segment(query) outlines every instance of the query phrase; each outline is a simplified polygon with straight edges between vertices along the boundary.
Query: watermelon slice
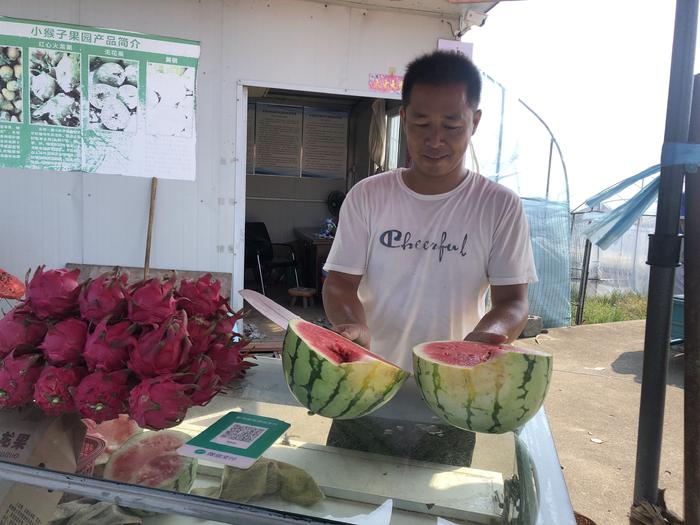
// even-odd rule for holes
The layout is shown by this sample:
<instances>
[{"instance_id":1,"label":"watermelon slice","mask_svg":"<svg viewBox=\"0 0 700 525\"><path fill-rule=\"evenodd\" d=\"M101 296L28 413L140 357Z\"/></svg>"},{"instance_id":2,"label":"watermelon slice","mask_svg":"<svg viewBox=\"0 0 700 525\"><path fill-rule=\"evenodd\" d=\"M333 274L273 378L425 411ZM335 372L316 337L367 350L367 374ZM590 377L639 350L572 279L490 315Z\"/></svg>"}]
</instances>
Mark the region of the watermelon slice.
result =
<instances>
[{"instance_id":1,"label":"watermelon slice","mask_svg":"<svg viewBox=\"0 0 700 525\"><path fill-rule=\"evenodd\" d=\"M104 478L116 481L149 487L187 493L191 488L196 476L197 461L191 458L177 455L176 450L191 438L188 434L172 430L164 430L155 432L150 431L139 433L131 437L128 441L112 454L104 470Z\"/></svg>"},{"instance_id":2,"label":"watermelon slice","mask_svg":"<svg viewBox=\"0 0 700 525\"><path fill-rule=\"evenodd\" d=\"M17 300L21 299L25 293L25 286L18 278L6 271L0 268L0 298L4 298L8 299Z\"/></svg>"},{"instance_id":3,"label":"watermelon slice","mask_svg":"<svg viewBox=\"0 0 700 525\"><path fill-rule=\"evenodd\" d=\"M83 421L87 428L87 435L99 438L105 442L106 446L103 453L96 459L95 464L103 464L107 462L110 456L135 434L142 432L142 429L137 425L135 421L125 414L120 414L117 418L103 422L98 424L93 420L86 418Z\"/></svg>"},{"instance_id":4,"label":"watermelon slice","mask_svg":"<svg viewBox=\"0 0 700 525\"><path fill-rule=\"evenodd\" d=\"M395 365L384 360L360 346L331 331L301 319L295 319L289 322L283 349L283 366L285 378L293 396L313 413L336 419L351 419L364 416L381 407L393 397L410 374Z\"/></svg>"},{"instance_id":5,"label":"watermelon slice","mask_svg":"<svg viewBox=\"0 0 700 525\"><path fill-rule=\"evenodd\" d=\"M477 432L492 433L503 433L516 429L532 418L542 405L550 382L552 370L552 356L538 351L521 349L506 345L490 345L476 342L456 341L439 341L417 345L413 350L414 374L423 398L432 411L449 423L456 427Z\"/></svg>"}]
</instances>

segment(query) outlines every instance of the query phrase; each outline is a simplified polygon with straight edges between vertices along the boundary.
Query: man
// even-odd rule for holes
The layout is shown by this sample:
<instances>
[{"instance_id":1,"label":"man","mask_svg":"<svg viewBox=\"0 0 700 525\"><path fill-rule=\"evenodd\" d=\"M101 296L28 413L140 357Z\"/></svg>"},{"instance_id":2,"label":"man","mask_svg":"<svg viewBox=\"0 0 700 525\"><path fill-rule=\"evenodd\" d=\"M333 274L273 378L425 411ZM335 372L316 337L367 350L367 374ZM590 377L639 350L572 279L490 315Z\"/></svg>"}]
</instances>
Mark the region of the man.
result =
<instances>
[{"instance_id":1,"label":"man","mask_svg":"<svg viewBox=\"0 0 700 525\"><path fill-rule=\"evenodd\" d=\"M416 59L408 66L403 85L401 114L412 166L370 177L357 184L348 194L341 209L338 230L324 269L329 273L323 288L324 309L335 330L407 370L412 370L412 346L426 341L463 339L500 344L517 338L526 322L528 310L527 285L536 279L527 223L517 194L464 168L466 151L482 116L478 108L481 88L480 73L470 60L460 54L439 51ZM475 438L473 433L446 426L422 425L371 416L355 420L333 422L327 441L331 445L454 465L470 466ZM490 286L491 311L485 314L485 295Z\"/></svg>"},{"instance_id":2,"label":"man","mask_svg":"<svg viewBox=\"0 0 700 525\"><path fill-rule=\"evenodd\" d=\"M482 116L479 104L481 85L480 72L469 59L458 53L438 51L418 58L409 65L404 78L401 114L412 166L367 178L356 185L348 194L341 209L338 230L324 269L329 273L323 288L324 309L335 330L405 369L412 370L412 346L432 340L466 340L499 343L515 340L526 323L528 311L527 288L536 278L527 223L519 197L510 190L464 168L466 151ZM486 294L490 286L491 310L484 315Z\"/></svg>"}]
</instances>

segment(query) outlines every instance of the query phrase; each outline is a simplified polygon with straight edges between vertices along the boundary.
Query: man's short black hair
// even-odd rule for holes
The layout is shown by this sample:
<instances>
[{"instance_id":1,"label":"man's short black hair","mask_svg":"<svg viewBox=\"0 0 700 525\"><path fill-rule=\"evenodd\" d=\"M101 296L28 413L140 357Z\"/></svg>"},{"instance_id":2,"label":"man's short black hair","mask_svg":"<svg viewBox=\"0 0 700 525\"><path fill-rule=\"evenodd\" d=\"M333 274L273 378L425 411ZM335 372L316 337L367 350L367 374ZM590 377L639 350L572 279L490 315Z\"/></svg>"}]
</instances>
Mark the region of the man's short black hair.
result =
<instances>
[{"instance_id":1,"label":"man's short black hair","mask_svg":"<svg viewBox=\"0 0 700 525\"><path fill-rule=\"evenodd\" d=\"M447 51L440 50L418 57L409 64L404 77L402 91L402 102L404 107L409 106L411 91L416 84L439 86L456 83L464 84L466 91L468 103L473 110L477 109L479 105L481 92L481 75L478 69L470 59L463 54L455 51Z\"/></svg>"}]
</instances>

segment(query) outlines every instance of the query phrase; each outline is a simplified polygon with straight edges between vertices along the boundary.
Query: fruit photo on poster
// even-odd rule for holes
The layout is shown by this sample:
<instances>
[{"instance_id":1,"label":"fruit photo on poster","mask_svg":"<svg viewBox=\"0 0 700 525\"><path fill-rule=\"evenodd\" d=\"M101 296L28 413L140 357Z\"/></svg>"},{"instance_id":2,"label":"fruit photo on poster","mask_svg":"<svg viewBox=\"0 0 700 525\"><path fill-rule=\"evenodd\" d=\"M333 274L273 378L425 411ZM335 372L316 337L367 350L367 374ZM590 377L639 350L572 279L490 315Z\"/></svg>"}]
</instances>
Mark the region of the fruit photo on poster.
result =
<instances>
[{"instance_id":1,"label":"fruit photo on poster","mask_svg":"<svg viewBox=\"0 0 700 525\"><path fill-rule=\"evenodd\" d=\"M146 89L147 93L146 100L146 119L147 133L153 135L183 137L191 137L193 131L194 113L195 107L194 96L196 69L192 67L181 66L172 64L149 63L147 68Z\"/></svg>"},{"instance_id":2,"label":"fruit photo on poster","mask_svg":"<svg viewBox=\"0 0 700 525\"><path fill-rule=\"evenodd\" d=\"M80 71L81 57L79 53L50 50L38 48L29 48L30 58L29 68L30 78L30 101L31 123L65 127L80 127L81 93L81 76Z\"/></svg>"},{"instance_id":3,"label":"fruit photo on poster","mask_svg":"<svg viewBox=\"0 0 700 525\"><path fill-rule=\"evenodd\" d=\"M23 99L22 92L22 48L13 46L3 46L0 42L0 122L22 122Z\"/></svg>"},{"instance_id":4,"label":"fruit photo on poster","mask_svg":"<svg viewBox=\"0 0 700 525\"><path fill-rule=\"evenodd\" d=\"M98 56L89 56L89 77L88 82L89 104L89 128L94 130L128 132L135 133L138 126L138 114L139 98L138 94L139 76L139 66L137 61Z\"/></svg>"}]
</instances>

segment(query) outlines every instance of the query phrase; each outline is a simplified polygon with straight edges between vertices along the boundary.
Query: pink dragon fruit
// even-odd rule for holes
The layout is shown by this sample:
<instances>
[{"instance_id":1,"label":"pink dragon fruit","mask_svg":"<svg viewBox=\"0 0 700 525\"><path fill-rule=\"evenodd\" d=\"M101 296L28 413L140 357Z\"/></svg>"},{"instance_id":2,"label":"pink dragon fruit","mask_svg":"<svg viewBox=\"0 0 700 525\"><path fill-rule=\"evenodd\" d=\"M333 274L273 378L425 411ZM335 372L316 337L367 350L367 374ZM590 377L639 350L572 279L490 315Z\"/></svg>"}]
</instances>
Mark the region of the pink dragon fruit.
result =
<instances>
[{"instance_id":1,"label":"pink dragon fruit","mask_svg":"<svg viewBox=\"0 0 700 525\"><path fill-rule=\"evenodd\" d=\"M183 371L182 376L177 379L178 382L196 385L196 389L190 395L193 405L205 405L221 390L221 379L216 373L216 367L211 358L206 355L198 355Z\"/></svg>"},{"instance_id":2,"label":"pink dragon fruit","mask_svg":"<svg viewBox=\"0 0 700 525\"><path fill-rule=\"evenodd\" d=\"M155 430L159 430L175 426L182 422L186 415L187 409L192 406L192 401L188 393L193 392L194 385L183 384L177 381L178 375L164 375L144 380L131 391L129 398L130 415L141 427Z\"/></svg>"},{"instance_id":3,"label":"pink dragon fruit","mask_svg":"<svg viewBox=\"0 0 700 525\"><path fill-rule=\"evenodd\" d=\"M137 326L128 321L123 321L113 325L107 325L109 316L100 322L92 333L88 335L83 354L87 366L90 371L101 370L108 372L126 368L129 355L135 348L138 340L132 335Z\"/></svg>"},{"instance_id":4,"label":"pink dragon fruit","mask_svg":"<svg viewBox=\"0 0 700 525\"><path fill-rule=\"evenodd\" d=\"M34 387L34 402L48 415L58 415L75 411L75 405L71 391L79 384L83 377L87 374L87 370L83 367L57 367L49 365L45 365Z\"/></svg>"},{"instance_id":5,"label":"pink dragon fruit","mask_svg":"<svg viewBox=\"0 0 700 525\"><path fill-rule=\"evenodd\" d=\"M243 360L247 355L240 352L249 343L244 340L235 341L232 339L228 341L219 339L211 347L207 354L215 364L216 373L221 379L223 385L226 385L233 380L243 377L247 369L255 364Z\"/></svg>"},{"instance_id":6,"label":"pink dragon fruit","mask_svg":"<svg viewBox=\"0 0 700 525\"><path fill-rule=\"evenodd\" d=\"M127 311L127 295L126 284L128 280L128 274L120 274L118 268L110 273L106 273L87 283L82 287L79 298L79 304L81 316L88 321L98 322L109 315L114 320L121 318Z\"/></svg>"},{"instance_id":7,"label":"pink dragon fruit","mask_svg":"<svg viewBox=\"0 0 700 525\"><path fill-rule=\"evenodd\" d=\"M191 343L187 334L187 314L183 310L164 322L161 326L143 334L139 339L136 348L132 351L128 365L139 377L144 378L174 373L189 361L190 355Z\"/></svg>"},{"instance_id":8,"label":"pink dragon fruit","mask_svg":"<svg viewBox=\"0 0 700 525\"><path fill-rule=\"evenodd\" d=\"M213 321L206 320L201 317L198 316L194 317L188 317L187 331L192 344L190 355L195 356L206 353L214 340L214 331L216 327L216 323Z\"/></svg>"},{"instance_id":9,"label":"pink dragon fruit","mask_svg":"<svg viewBox=\"0 0 700 525\"><path fill-rule=\"evenodd\" d=\"M36 346L42 341L47 331L47 327L46 323L35 319L26 305L21 305L10 310L0 321L0 359L6 356L15 348L21 345L25 345Z\"/></svg>"},{"instance_id":10,"label":"pink dragon fruit","mask_svg":"<svg viewBox=\"0 0 700 525\"><path fill-rule=\"evenodd\" d=\"M43 357L40 353L15 350L0 362L0 408L12 408L22 406L32 401L34 385L41 373L43 361Z\"/></svg>"},{"instance_id":11,"label":"pink dragon fruit","mask_svg":"<svg viewBox=\"0 0 700 525\"><path fill-rule=\"evenodd\" d=\"M26 296L28 306L37 317L41 319L64 317L77 309L78 305L78 296L80 292L80 287L78 281L80 270L55 269L44 271L44 266L39 266L29 282L29 272L27 273Z\"/></svg>"},{"instance_id":12,"label":"pink dragon fruit","mask_svg":"<svg viewBox=\"0 0 700 525\"><path fill-rule=\"evenodd\" d=\"M132 321L139 324L156 325L161 323L174 314L176 310L176 302L174 298L174 279L167 279L163 281L156 278L136 283L129 289L128 312L128 318Z\"/></svg>"},{"instance_id":13,"label":"pink dragon fruit","mask_svg":"<svg viewBox=\"0 0 700 525\"><path fill-rule=\"evenodd\" d=\"M212 275L208 273L200 277L197 281L185 279L181 281L177 295L178 299L178 307L186 311L190 317L198 315L207 318L213 316L216 312L225 302L225 298L220 295L221 283L216 280L212 280Z\"/></svg>"},{"instance_id":14,"label":"pink dragon fruit","mask_svg":"<svg viewBox=\"0 0 700 525\"><path fill-rule=\"evenodd\" d=\"M87 323L79 319L69 318L49 326L48 332L42 344L38 347L42 349L47 360L52 364L58 366L81 363L86 340L88 327Z\"/></svg>"},{"instance_id":15,"label":"pink dragon fruit","mask_svg":"<svg viewBox=\"0 0 700 525\"><path fill-rule=\"evenodd\" d=\"M118 417L121 413L127 413L128 409L127 403L130 389L128 382L130 374L127 369L114 372L97 371L85 376L72 393L76 408L82 417L91 419L97 423L101 423Z\"/></svg>"},{"instance_id":16,"label":"pink dragon fruit","mask_svg":"<svg viewBox=\"0 0 700 525\"><path fill-rule=\"evenodd\" d=\"M237 336L240 334L234 333L235 323L243 317L242 311L234 313L227 304L226 307L219 309L213 319L216 324L215 334L226 336Z\"/></svg>"}]
</instances>

